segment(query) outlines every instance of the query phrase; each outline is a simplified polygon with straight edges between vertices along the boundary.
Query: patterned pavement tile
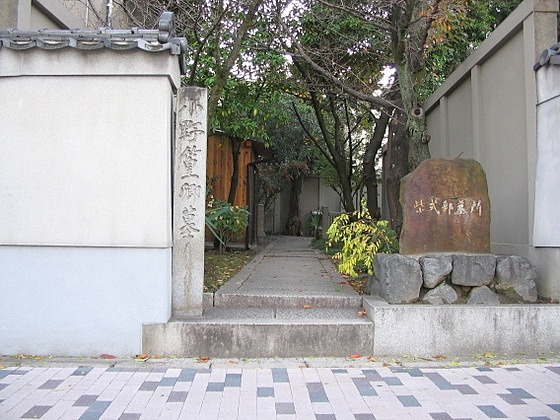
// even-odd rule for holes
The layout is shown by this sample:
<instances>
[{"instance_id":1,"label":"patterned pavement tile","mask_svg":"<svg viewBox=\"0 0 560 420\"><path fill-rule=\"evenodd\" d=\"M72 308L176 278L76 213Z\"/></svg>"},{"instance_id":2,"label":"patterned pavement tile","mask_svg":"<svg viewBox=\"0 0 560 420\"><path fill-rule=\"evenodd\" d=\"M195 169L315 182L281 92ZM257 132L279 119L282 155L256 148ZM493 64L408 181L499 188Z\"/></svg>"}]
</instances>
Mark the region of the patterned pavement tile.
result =
<instances>
[{"instance_id":1,"label":"patterned pavement tile","mask_svg":"<svg viewBox=\"0 0 560 420\"><path fill-rule=\"evenodd\" d=\"M101 368L96 367L0 369L0 419L40 418L45 419L137 419L214 418L221 419L271 418L286 419L313 418L398 419L405 418L442 420L468 418L560 419L560 366L519 365L503 367L453 368L381 368L371 369L347 368L263 368L255 369Z\"/></svg>"}]
</instances>

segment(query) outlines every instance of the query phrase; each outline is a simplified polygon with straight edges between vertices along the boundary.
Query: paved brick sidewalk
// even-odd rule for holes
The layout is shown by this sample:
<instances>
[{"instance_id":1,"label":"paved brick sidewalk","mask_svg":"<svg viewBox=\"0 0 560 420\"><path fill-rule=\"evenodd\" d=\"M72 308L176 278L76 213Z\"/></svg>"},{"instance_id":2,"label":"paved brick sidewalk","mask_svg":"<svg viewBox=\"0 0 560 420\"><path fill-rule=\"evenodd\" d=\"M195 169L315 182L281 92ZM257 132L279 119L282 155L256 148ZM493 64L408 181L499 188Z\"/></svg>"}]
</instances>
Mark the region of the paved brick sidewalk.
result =
<instances>
[{"instance_id":1,"label":"paved brick sidewalk","mask_svg":"<svg viewBox=\"0 0 560 420\"><path fill-rule=\"evenodd\" d=\"M202 369L150 365L100 366L59 366L47 364L43 366L6 367L0 370L0 420L27 418L56 419L338 419L475 419L498 418L525 419L560 419L560 364L529 364L502 366L423 367L377 366L373 368L359 367L241 367L237 366Z\"/></svg>"}]
</instances>

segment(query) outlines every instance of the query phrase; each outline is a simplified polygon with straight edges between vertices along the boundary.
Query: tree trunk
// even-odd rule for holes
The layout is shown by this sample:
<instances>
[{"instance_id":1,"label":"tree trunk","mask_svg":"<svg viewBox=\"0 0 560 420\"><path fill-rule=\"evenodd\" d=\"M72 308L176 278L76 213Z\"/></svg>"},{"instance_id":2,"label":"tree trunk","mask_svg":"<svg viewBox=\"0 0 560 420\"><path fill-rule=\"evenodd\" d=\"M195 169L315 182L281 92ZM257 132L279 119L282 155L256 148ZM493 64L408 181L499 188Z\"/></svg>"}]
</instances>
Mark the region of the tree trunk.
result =
<instances>
[{"instance_id":1,"label":"tree trunk","mask_svg":"<svg viewBox=\"0 0 560 420\"><path fill-rule=\"evenodd\" d=\"M402 210L399 199L400 193L400 183L402 178L408 174L408 166L409 144L407 140L407 126L405 113L401 110L395 109L393 117L393 121L390 128L387 157L387 165L384 169L386 171L386 189L387 199L390 215L389 219L391 228L395 230L399 236L402 228Z\"/></svg>"},{"instance_id":2,"label":"tree trunk","mask_svg":"<svg viewBox=\"0 0 560 420\"><path fill-rule=\"evenodd\" d=\"M430 154L427 140L428 138L424 111L419 102L418 96L416 92L416 87L413 80L414 76L407 63L401 66L397 66L398 78L403 105L407 118L407 132L409 144L409 161L411 170L415 169L422 161L430 158Z\"/></svg>"},{"instance_id":3,"label":"tree trunk","mask_svg":"<svg viewBox=\"0 0 560 420\"><path fill-rule=\"evenodd\" d=\"M233 170L232 173L229 193L228 198L228 202L233 205L234 205L236 195L238 187L239 181L239 159L240 151L243 140L241 139L232 137L230 140L232 147L232 166Z\"/></svg>"},{"instance_id":4,"label":"tree trunk","mask_svg":"<svg viewBox=\"0 0 560 420\"><path fill-rule=\"evenodd\" d=\"M291 236L303 236L303 229L300 214L300 204L303 185L303 176L298 176L292 180L290 187L289 209L287 222L284 233Z\"/></svg>"},{"instance_id":5,"label":"tree trunk","mask_svg":"<svg viewBox=\"0 0 560 420\"><path fill-rule=\"evenodd\" d=\"M422 160L431 158L427 142L429 137L427 134L425 116L418 94L418 86L422 81L422 73L425 67L424 60L424 47L433 17L425 13L426 2L420 1L405 2L404 7L395 4L392 11L392 17L394 29L391 35L391 47L396 69L402 104L406 115L407 127L407 134L409 145L409 169L414 170ZM439 4L439 0L434 6L436 13Z\"/></svg>"},{"instance_id":6,"label":"tree trunk","mask_svg":"<svg viewBox=\"0 0 560 420\"><path fill-rule=\"evenodd\" d=\"M375 220L379 220L382 216L378 201L378 190L377 175L375 169L375 158L381 147L389 120L389 115L387 112L383 112L377 120L373 135L366 146L363 163L363 178L366 190L367 198L367 207L371 215Z\"/></svg>"}]
</instances>

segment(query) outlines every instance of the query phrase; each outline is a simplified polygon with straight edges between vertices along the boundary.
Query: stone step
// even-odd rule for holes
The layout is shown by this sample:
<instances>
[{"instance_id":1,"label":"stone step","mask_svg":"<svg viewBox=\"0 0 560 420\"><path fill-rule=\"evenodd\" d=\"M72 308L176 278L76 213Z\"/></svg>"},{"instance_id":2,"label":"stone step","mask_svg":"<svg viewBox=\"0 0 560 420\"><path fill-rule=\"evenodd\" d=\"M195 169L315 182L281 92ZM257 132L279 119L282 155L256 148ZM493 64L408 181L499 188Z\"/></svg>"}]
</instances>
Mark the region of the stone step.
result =
<instances>
[{"instance_id":1,"label":"stone step","mask_svg":"<svg viewBox=\"0 0 560 420\"><path fill-rule=\"evenodd\" d=\"M253 307L245 308L234 308L212 307L204 310L203 319L246 319L250 320L259 319L291 319L336 320L347 319L345 320L358 319L361 317L357 308L268 308Z\"/></svg>"},{"instance_id":2,"label":"stone step","mask_svg":"<svg viewBox=\"0 0 560 420\"><path fill-rule=\"evenodd\" d=\"M219 293L219 290L214 297L214 306L226 308L254 307L261 308L305 308L309 307L314 308L361 308L362 304L362 297L358 295L343 294L337 295L329 294L323 295L313 291L306 291L295 294L285 293L276 291L257 293Z\"/></svg>"},{"instance_id":3,"label":"stone step","mask_svg":"<svg viewBox=\"0 0 560 420\"><path fill-rule=\"evenodd\" d=\"M274 308L208 308L202 317L182 320L172 320L167 323L147 324L143 326L143 336L142 351L148 354L169 357L195 357L199 356L216 358L271 357L342 357L356 354L369 355L373 354L374 325L367 316L360 316L355 309L326 308L306 309Z\"/></svg>"}]
</instances>

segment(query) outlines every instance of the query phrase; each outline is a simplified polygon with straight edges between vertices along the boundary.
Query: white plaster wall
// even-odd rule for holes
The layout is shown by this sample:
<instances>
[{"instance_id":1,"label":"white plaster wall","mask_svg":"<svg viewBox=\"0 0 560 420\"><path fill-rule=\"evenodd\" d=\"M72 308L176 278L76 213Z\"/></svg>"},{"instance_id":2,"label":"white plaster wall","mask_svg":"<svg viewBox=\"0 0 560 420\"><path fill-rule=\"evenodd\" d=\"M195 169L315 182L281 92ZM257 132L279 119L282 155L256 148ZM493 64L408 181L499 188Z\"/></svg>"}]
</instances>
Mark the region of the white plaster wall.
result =
<instances>
[{"instance_id":1,"label":"white plaster wall","mask_svg":"<svg viewBox=\"0 0 560 420\"><path fill-rule=\"evenodd\" d=\"M172 124L174 96L179 80L178 59L167 52L152 54L136 50L121 52L103 50L86 52L67 49L55 51L33 49L21 52L2 48L0 52L0 255L0 289L4 300L0 306L0 354L23 353L66 355L134 355L141 351L142 323L167 322L172 312L172 145L174 128Z\"/></svg>"},{"instance_id":2,"label":"white plaster wall","mask_svg":"<svg viewBox=\"0 0 560 420\"><path fill-rule=\"evenodd\" d=\"M53 76L5 77L0 79L0 98L4 98L0 120L0 244L45 245L170 247L171 243L171 134L172 90L167 78L160 77L88 76L63 77Z\"/></svg>"},{"instance_id":3,"label":"white plaster wall","mask_svg":"<svg viewBox=\"0 0 560 420\"><path fill-rule=\"evenodd\" d=\"M545 296L556 302L560 302L560 275L559 271L560 263L560 248L556 247L540 247L538 248L531 248L531 262L536 266L538 275L538 291L540 295Z\"/></svg>"},{"instance_id":4,"label":"white plaster wall","mask_svg":"<svg viewBox=\"0 0 560 420\"><path fill-rule=\"evenodd\" d=\"M158 77L163 77L169 80L175 92L180 85L180 68L179 64L180 56L169 54L169 51L153 52L148 52L135 49L120 51L105 49L86 51L69 48L53 51L41 50L36 48L20 51L0 48L0 76L16 77L21 76L73 76L77 75L118 76L125 76L133 79L141 76ZM111 92L103 89L97 94L101 97ZM54 92L52 86L49 91L51 96ZM147 101L142 101L142 106L148 105Z\"/></svg>"},{"instance_id":5,"label":"white plaster wall","mask_svg":"<svg viewBox=\"0 0 560 420\"><path fill-rule=\"evenodd\" d=\"M33 354L75 356L96 356L104 353L116 355L133 355L141 353L141 339L142 323L167 322L171 313L171 249L121 248L14 247L0 246L0 289L2 293L2 303L0 307L0 354Z\"/></svg>"},{"instance_id":6,"label":"white plaster wall","mask_svg":"<svg viewBox=\"0 0 560 420\"><path fill-rule=\"evenodd\" d=\"M558 215L560 208L560 195L559 191L560 179L560 134L558 128L558 115L560 115L560 65L551 65L540 69L537 73L538 100L537 111L537 151L538 155L535 186L535 214L533 232L533 245L540 247L560 247L560 219Z\"/></svg>"}]
</instances>

